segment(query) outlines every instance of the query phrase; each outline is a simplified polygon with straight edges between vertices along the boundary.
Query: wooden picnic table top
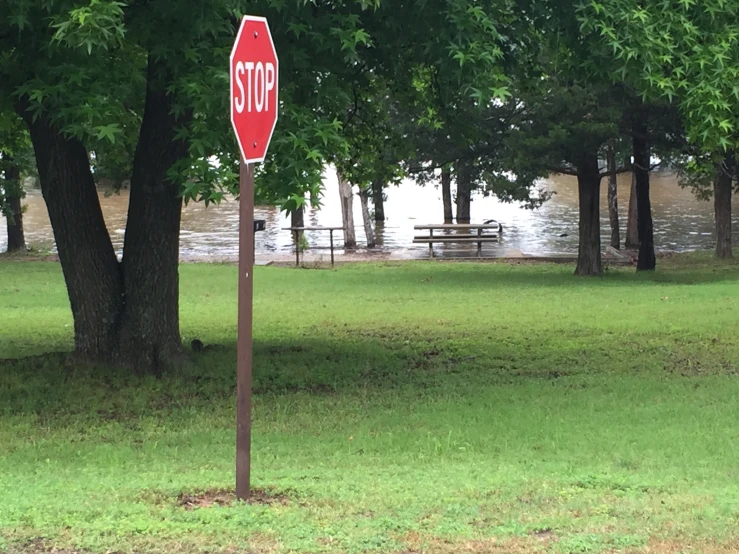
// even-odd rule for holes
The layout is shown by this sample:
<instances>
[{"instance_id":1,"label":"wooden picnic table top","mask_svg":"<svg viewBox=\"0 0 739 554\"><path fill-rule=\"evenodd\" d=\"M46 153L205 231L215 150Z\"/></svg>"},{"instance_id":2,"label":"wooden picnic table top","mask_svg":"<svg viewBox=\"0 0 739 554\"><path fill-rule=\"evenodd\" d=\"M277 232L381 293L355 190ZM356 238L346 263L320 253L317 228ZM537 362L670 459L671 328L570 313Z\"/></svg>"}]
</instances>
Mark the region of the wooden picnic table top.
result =
<instances>
[{"instance_id":1,"label":"wooden picnic table top","mask_svg":"<svg viewBox=\"0 0 739 554\"><path fill-rule=\"evenodd\" d=\"M286 228L283 228L283 230L298 231L314 231L333 230L331 231L340 230L344 230L344 227L290 227Z\"/></svg>"},{"instance_id":2,"label":"wooden picnic table top","mask_svg":"<svg viewBox=\"0 0 739 554\"><path fill-rule=\"evenodd\" d=\"M494 224L448 224L426 225L415 225L413 229L420 230L434 230L438 229L443 230L461 230L473 228L474 229L487 229L496 230L500 228L500 223Z\"/></svg>"}]
</instances>

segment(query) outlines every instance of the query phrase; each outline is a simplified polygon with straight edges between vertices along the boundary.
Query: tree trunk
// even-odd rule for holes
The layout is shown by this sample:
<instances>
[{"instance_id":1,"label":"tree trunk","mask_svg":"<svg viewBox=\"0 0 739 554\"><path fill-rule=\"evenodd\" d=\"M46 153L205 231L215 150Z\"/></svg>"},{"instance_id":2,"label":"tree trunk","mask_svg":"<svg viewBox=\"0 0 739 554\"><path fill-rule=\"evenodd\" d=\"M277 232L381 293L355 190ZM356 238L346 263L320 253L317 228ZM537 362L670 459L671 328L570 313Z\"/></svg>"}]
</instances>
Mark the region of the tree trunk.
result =
<instances>
[{"instance_id":1,"label":"tree trunk","mask_svg":"<svg viewBox=\"0 0 739 554\"><path fill-rule=\"evenodd\" d=\"M12 164L12 159L9 157L5 160L11 164L5 172L5 194L8 205L6 217L7 221L8 252L15 252L26 250L26 245L24 236L22 206L21 201L23 196L23 192L20 180L20 172L18 168Z\"/></svg>"},{"instance_id":2,"label":"tree trunk","mask_svg":"<svg viewBox=\"0 0 739 554\"><path fill-rule=\"evenodd\" d=\"M372 194L374 209L375 209L374 218L376 222L384 222L386 218L384 208L384 197L383 182L380 178L373 180L372 187Z\"/></svg>"},{"instance_id":3,"label":"tree trunk","mask_svg":"<svg viewBox=\"0 0 739 554\"><path fill-rule=\"evenodd\" d=\"M42 192L47 207L66 284L74 323L75 352L86 360L97 362L110 362L116 341L123 285L120 267L105 224L89 163L87 151L80 141L63 135L44 114L34 117L21 102L16 109L27 123L35 152Z\"/></svg>"},{"instance_id":4,"label":"tree trunk","mask_svg":"<svg viewBox=\"0 0 739 554\"><path fill-rule=\"evenodd\" d=\"M373 230L371 218L369 210L369 202L370 190L364 189L359 191L359 194L364 226L367 245L368 248L373 248L376 246L375 235Z\"/></svg>"},{"instance_id":5,"label":"tree trunk","mask_svg":"<svg viewBox=\"0 0 739 554\"><path fill-rule=\"evenodd\" d=\"M645 114L637 113L633 122L633 144L634 172L636 184L637 218L639 245L639 253L637 265L637 271L648 271L656 269L656 259L654 243L650 195L650 150L648 142L648 127Z\"/></svg>"},{"instance_id":6,"label":"tree trunk","mask_svg":"<svg viewBox=\"0 0 739 554\"><path fill-rule=\"evenodd\" d=\"M187 145L176 138L178 130L189 122L188 113L172 115L173 102L166 92L171 82L168 70L150 58L144 114L134 158L123 261L119 264L105 225L86 150L80 141L65 136L42 115L36 118L19 104L18 110L28 125L36 154L42 190L48 209L67 286L75 325L75 350L90 361L111 362L141 371L158 373L181 352L178 305L178 267L181 202L178 185L167 178L168 169L188 155Z\"/></svg>"},{"instance_id":7,"label":"tree trunk","mask_svg":"<svg viewBox=\"0 0 739 554\"><path fill-rule=\"evenodd\" d=\"M115 361L138 371L159 374L181 353L181 341L179 331L179 290L178 269L180 224L182 200L179 194L179 185L168 179L167 172L177 162L188 157L187 144L176 138L177 131L188 123L189 114L173 114L173 99L166 90L171 81L168 69L150 57L148 66L146 98L142 123L133 162L129 207L122 264L125 292L119 339Z\"/></svg>"},{"instance_id":8,"label":"tree trunk","mask_svg":"<svg viewBox=\"0 0 739 554\"><path fill-rule=\"evenodd\" d=\"M453 223L453 215L451 189L451 169L447 166L442 169L441 178L442 197L444 213L444 223L449 224Z\"/></svg>"},{"instance_id":9,"label":"tree trunk","mask_svg":"<svg viewBox=\"0 0 739 554\"><path fill-rule=\"evenodd\" d=\"M301 206L300 208L290 213L291 221L291 227L305 227L304 206ZM304 231L299 231L297 237L299 242L301 241L304 235ZM295 237L295 233L293 233L293 237Z\"/></svg>"},{"instance_id":10,"label":"tree trunk","mask_svg":"<svg viewBox=\"0 0 739 554\"><path fill-rule=\"evenodd\" d=\"M344 179L342 175L338 174L339 191L341 199L342 217L344 232L344 242L345 248L356 248L356 237L353 216L353 204L352 185Z\"/></svg>"},{"instance_id":11,"label":"tree trunk","mask_svg":"<svg viewBox=\"0 0 739 554\"><path fill-rule=\"evenodd\" d=\"M637 214L638 216L636 188L636 175L632 171L632 182L630 190L627 221L627 226L625 244L626 249L638 249L639 245L638 237Z\"/></svg>"},{"instance_id":12,"label":"tree trunk","mask_svg":"<svg viewBox=\"0 0 739 554\"><path fill-rule=\"evenodd\" d=\"M466 161L457 163L457 171L456 220L458 224L470 223L471 217L470 207L471 205L471 191L472 187L471 180L471 169Z\"/></svg>"},{"instance_id":13,"label":"tree trunk","mask_svg":"<svg viewBox=\"0 0 739 554\"><path fill-rule=\"evenodd\" d=\"M608 202L609 216L611 231L611 239L610 243L613 248L620 249L620 231L618 207L617 186L615 147L612 140L608 148L608 171L610 172L608 184Z\"/></svg>"},{"instance_id":14,"label":"tree trunk","mask_svg":"<svg viewBox=\"0 0 739 554\"><path fill-rule=\"evenodd\" d=\"M733 156L728 155L723 163L718 164L716 176L714 180L714 199L715 217L717 238L716 249L716 256L719 258L732 258L732 208Z\"/></svg>"},{"instance_id":15,"label":"tree trunk","mask_svg":"<svg viewBox=\"0 0 739 554\"><path fill-rule=\"evenodd\" d=\"M585 153L577 165L578 173L579 213L580 217L579 226L579 244L577 268L575 274L579 276L602 276L601 238L600 223L600 191L601 177L599 169L597 153Z\"/></svg>"}]
</instances>

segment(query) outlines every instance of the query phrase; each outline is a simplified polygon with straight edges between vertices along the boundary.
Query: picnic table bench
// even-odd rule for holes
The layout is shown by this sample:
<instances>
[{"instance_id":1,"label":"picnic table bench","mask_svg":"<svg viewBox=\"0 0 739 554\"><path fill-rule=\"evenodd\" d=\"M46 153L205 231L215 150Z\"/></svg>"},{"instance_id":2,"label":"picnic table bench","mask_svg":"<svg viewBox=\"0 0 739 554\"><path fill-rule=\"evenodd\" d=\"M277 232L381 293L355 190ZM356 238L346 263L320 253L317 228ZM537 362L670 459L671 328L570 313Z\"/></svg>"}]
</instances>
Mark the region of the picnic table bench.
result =
<instances>
[{"instance_id":1,"label":"picnic table bench","mask_svg":"<svg viewBox=\"0 0 739 554\"><path fill-rule=\"evenodd\" d=\"M296 262L296 266L300 266L300 244L299 237L301 232L310 231L329 231L330 235L330 242L331 262L332 268L334 265L334 248L333 231L343 231L345 227L289 227L282 230L288 230L292 232L295 244Z\"/></svg>"},{"instance_id":2,"label":"picnic table bench","mask_svg":"<svg viewBox=\"0 0 739 554\"><path fill-rule=\"evenodd\" d=\"M502 224L491 220L483 224L453 224L419 225L414 226L414 231L428 231L428 234L414 236L413 243L428 243L430 259L434 257L433 244L448 243L477 244L477 256L482 257L482 244L489 242L501 242L503 230ZM434 234L435 230L442 234Z\"/></svg>"}]
</instances>

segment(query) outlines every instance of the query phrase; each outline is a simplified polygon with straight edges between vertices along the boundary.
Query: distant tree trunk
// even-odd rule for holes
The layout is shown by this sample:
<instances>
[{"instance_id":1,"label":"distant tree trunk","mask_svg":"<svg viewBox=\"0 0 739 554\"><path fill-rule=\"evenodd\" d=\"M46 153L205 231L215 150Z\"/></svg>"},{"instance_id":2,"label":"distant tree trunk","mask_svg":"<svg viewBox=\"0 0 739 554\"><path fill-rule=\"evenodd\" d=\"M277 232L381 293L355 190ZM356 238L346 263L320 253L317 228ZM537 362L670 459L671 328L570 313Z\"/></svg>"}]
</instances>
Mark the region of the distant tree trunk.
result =
<instances>
[{"instance_id":1,"label":"distant tree trunk","mask_svg":"<svg viewBox=\"0 0 739 554\"><path fill-rule=\"evenodd\" d=\"M609 216L611 231L611 239L610 243L613 248L620 249L620 230L618 205L616 164L615 147L612 140L608 148L608 170L610 173L608 183L608 200Z\"/></svg>"},{"instance_id":2,"label":"distant tree trunk","mask_svg":"<svg viewBox=\"0 0 739 554\"><path fill-rule=\"evenodd\" d=\"M341 200L342 218L344 230L344 240L345 248L356 248L356 237L353 216L353 204L352 185L344 179L342 175L338 174L339 191Z\"/></svg>"},{"instance_id":3,"label":"distant tree trunk","mask_svg":"<svg viewBox=\"0 0 739 554\"><path fill-rule=\"evenodd\" d=\"M12 160L9 156L5 161L11 164L5 171L6 187L5 193L8 204L7 222L8 252L18 252L26 249L23 224L22 203L23 192L20 180L20 172L18 168L12 164Z\"/></svg>"},{"instance_id":4,"label":"distant tree trunk","mask_svg":"<svg viewBox=\"0 0 739 554\"><path fill-rule=\"evenodd\" d=\"M579 213L580 217L579 226L579 244L577 268L575 274L579 276L602 276L602 262L600 224L600 191L601 177L598 162L598 153L585 153L577 164L578 172Z\"/></svg>"},{"instance_id":5,"label":"distant tree trunk","mask_svg":"<svg viewBox=\"0 0 739 554\"><path fill-rule=\"evenodd\" d=\"M470 223L471 217L470 218L471 194L472 185L471 178L471 169L467 161L460 161L457 165L456 219L458 224Z\"/></svg>"},{"instance_id":6,"label":"distant tree trunk","mask_svg":"<svg viewBox=\"0 0 739 554\"><path fill-rule=\"evenodd\" d=\"M645 113L637 113L634 118L632 130L633 142L634 172L636 183L637 217L637 222L639 242L639 253L637 265L637 271L650 271L656 269L656 259L654 242L650 195L650 150L648 142L648 125Z\"/></svg>"},{"instance_id":7,"label":"distant tree trunk","mask_svg":"<svg viewBox=\"0 0 739 554\"><path fill-rule=\"evenodd\" d=\"M442 195L444 214L444 223L449 224L453 223L452 195L451 194L451 171L448 165L442 169L441 176L441 181Z\"/></svg>"},{"instance_id":8,"label":"distant tree trunk","mask_svg":"<svg viewBox=\"0 0 739 554\"><path fill-rule=\"evenodd\" d=\"M638 234L637 215L638 217L636 186L636 175L632 171L632 181L630 189L629 203L628 207L627 226L625 244L626 249L638 249L639 245Z\"/></svg>"},{"instance_id":9,"label":"distant tree trunk","mask_svg":"<svg viewBox=\"0 0 739 554\"><path fill-rule=\"evenodd\" d=\"M715 217L717 238L716 249L716 256L719 258L733 258L732 245L732 204L733 162L733 155L728 155L723 163L718 164L716 175L714 182L714 199Z\"/></svg>"},{"instance_id":10,"label":"distant tree trunk","mask_svg":"<svg viewBox=\"0 0 739 554\"><path fill-rule=\"evenodd\" d=\"M148 63L146 96L141 126L133 161L128 217L124 242L122 273L125 286L125 297L119 322L120 328L115 361L138 372L161 374L165 368L177 361L181 354L181 342L179 326L179 242L182 200L178 183L172 181L166 176L171 167L188 156L188 145L176 137L180 130L189 124L190 114L176 109L174 97L167 91L172 80L167 67L150 54Z\"/></svg>"},{"instance_id":11,"label":"distant tree trunk","mask_svg":"<svg viewBox=\"0 0 739 554\"><path fill-rule=\"evenodd\" d=\"M373 248L376 246L375 235L373 230L371 218L369 210L369 201L370 191L367 189L360 189L359 195L360 199L362 213L365 232L367 245L368 248Z\"/></svg>"},{"instance_id":12,"label":"distant tree trunk","mask_svg":"<svg viewBox=\"0 0 739 554\"><path fill-rule=\"evenodd\" d=\"M377 177L372 184L372 198L375 211L374 214L374 220L377 222L384 222L386 218L384 208L384 192L383 181Z\"/></svg>"},{"instance_id":13,"label":"distant tree trunk","mask_svg":"<svg viewBox=\"0 0 739 554\"><path fill-rule=\"evenodd\" d=\"M304 206L301 207L290 213L291 219L291 227L305 227L304 214ZM299 243L304 235L304 231L299 231L297 236ZM293 237L295 237L295 233L293 233Z\"/></svg>"}]
</instances>

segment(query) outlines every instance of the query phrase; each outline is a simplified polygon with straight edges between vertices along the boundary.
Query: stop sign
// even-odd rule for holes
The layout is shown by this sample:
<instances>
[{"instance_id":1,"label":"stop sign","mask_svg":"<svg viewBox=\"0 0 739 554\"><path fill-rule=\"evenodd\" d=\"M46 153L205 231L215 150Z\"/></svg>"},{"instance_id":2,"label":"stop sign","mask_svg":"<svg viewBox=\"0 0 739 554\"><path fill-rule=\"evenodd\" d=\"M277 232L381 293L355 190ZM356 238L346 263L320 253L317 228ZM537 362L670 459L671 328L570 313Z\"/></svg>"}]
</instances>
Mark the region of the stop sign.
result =
<instances>
[{"instance_id":1,"label":"stop sign","mask_svg":"<svg viewBox=\"0 0 739 554\"><path fill-rule=\"evenodd\" d=\"M246 163L263 162L277 121L278 107L278 82L279 64L268 24L264 17L244 16L230 57L230 66L231 120L243 158Z\"/></svg>"}]
</instances>

